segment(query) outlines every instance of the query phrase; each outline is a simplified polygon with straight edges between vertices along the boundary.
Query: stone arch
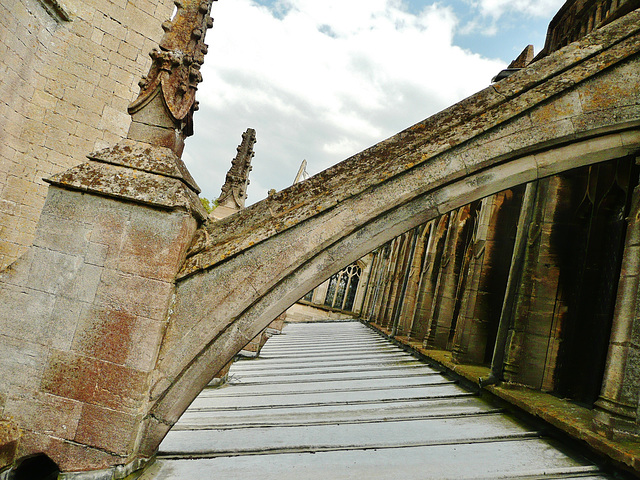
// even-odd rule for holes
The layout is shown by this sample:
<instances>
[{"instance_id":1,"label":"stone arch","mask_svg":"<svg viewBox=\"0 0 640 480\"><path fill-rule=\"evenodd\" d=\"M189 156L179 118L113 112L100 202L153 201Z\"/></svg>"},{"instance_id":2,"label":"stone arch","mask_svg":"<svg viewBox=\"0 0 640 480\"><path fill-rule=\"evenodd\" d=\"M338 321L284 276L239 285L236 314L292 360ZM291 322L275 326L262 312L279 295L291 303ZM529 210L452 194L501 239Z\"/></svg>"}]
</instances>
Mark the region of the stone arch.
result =
<instances>
[{"instance_id":1,"label":"stone arch","mask_svg":"<svg viewBox=\"0 0 640 480\"><path fill-rule=\"evenodd\" d=\"M360 257L410 229L467 204L503 190L575 168L637 153L640 148L640 121L637 114L640 77L634 39L638 33L636 15L629 14L608 30L604 28L444 111L340 163L330 169L206 228L208 241L201 251L188 258L177 278L175 296L150 388L149 409L140 430L140 455L151 455L168 430L212 377L268 323L315 286Z\"/></svg>"},{"instance_id":2,"label":"stone arch","mask_svg":"<svg viewBox=\"0 0 640 480\"><path fill-rule=\"evenodd\" d=\"M174 320L185 321L187 314L192 320L209 322L208 334L196 336L193 328L179 336L168 332L158 364L167 369L164 377L160 377L150 394L154 405L145 421L142 452L152 453L171 426L218 370L226 364L236 352L272 320L317 284L372 250L408 230L455 208L511 187L566 170L619 157L640 149L640 130L624 130L600 136L586 138L569 144L541 147L533 153L498 162L473 175L451 175L457 179L422 193L415 192L399 205L392 205L378 212L377 208L388 196L385 189L399 186L381 185L375 190L346 200L330 211L312 217L220 263L214 268L201 271L183 278L178 282L174 307ZM299 238L314 239L301 248L292 247L300 244ZM245 302L237 300L243 293L252 299ZM400 183L412 184L411 179L399 179ZM209 296L212 300L204 305L201 299ZM228 291L221 291L220 285L228 285ZM327 227L330 218L335 225L331 228ZM441 168L433 162L430 168ZM171 374L171 367L180 369Z\"/></svg>"}]
</instances>

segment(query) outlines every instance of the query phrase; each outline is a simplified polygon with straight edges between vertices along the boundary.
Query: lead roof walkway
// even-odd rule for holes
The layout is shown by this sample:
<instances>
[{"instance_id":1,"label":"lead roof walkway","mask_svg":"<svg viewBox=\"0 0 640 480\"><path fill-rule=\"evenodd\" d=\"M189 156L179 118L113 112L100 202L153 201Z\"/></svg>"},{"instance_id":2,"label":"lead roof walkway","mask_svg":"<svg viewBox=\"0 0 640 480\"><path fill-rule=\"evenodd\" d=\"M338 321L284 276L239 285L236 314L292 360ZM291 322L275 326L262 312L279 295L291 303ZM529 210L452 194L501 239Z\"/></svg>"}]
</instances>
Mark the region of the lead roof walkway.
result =
<instances>
[{"instance_id":1,"label":"lead roof walkway","mask_svg":"<svg viewBox=\"0 0 640 480\"><path fill-rule=\"evenodd\" d=\"M578 454L569 452L556 441L515 419L434 369L406 353L359 322L288 324L282 334L272 337L263 348L259 358L238 361L231 367L229 384L222 388L207 388L200 394L162 443L157 461L142 475L141 480L204 479L379 479L609 479L596 466Z\"/></svg>"}]
</instances>

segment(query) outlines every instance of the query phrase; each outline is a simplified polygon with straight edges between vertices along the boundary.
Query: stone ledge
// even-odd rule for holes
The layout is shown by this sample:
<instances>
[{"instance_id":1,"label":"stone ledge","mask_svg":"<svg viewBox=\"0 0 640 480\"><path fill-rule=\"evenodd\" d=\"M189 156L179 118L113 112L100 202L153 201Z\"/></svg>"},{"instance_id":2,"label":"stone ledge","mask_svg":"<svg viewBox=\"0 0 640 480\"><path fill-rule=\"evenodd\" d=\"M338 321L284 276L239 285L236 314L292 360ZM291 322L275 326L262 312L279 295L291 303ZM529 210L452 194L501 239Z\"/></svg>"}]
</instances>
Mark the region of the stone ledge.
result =
<instances>
[{"instance_id":1,"label":"stone ledge","mask_svg":"<svg viewBox=\"0 0 640 480\"><path fill-rule=\"evenodd\" d=\"M64 189L70 189L133 202L166 209L184 209L201 222L207 218L207 214L203 207L196 193L182 181L175 178L108 163L102 163L91 160L44 180L48 183Z\"/></svg>"},{"instance_id":2,"label":"stone ledge","mask_svg":"<svg viewBox=\"0 0 640 480\"><path fill-rule=\"evenodd\" d=\"M88 155L89 160L127 167L149 173L156 174L177 179L183 182L196 193L202 192L180 157L168 148L144 143L128 139L124 139L114 146L94 152Z\"/></svg>"},{"instance_id":3,"label":"stone ledge","mask_svg":"<svg viewBox=\"0 0 640 480\"><path fill-rule=\"evenodd\" d=\"M51 16L58 22L70 22L73 18L73 14L71 10L62 1L58 0L39 0L40 2Z\"/></svg>"},{"instance_id":4,"label":"stone ledge","mask_svg":"<svg viewBox=\"0 0 640 480\"><path fill-rule=\"evenodd\" d=\"M523 386L503 383L481 387L478 378L489 376L490 368L484 366L459 364L454 363L451 352L424 348L421 342L405 337L392 336L390 330L368 322L363 322L364 324L401 345L431 360L443 369L461 377L476 385L482 391L487 392L513 405L519 409L542 420L577 440L584 442L596 453L609 459L622 468L629 470L637 476L640 476L640 441L634 440L614 441L593 430L593 423L597 411L583 407L564 399Z\"/></svg>"}]
</instances>

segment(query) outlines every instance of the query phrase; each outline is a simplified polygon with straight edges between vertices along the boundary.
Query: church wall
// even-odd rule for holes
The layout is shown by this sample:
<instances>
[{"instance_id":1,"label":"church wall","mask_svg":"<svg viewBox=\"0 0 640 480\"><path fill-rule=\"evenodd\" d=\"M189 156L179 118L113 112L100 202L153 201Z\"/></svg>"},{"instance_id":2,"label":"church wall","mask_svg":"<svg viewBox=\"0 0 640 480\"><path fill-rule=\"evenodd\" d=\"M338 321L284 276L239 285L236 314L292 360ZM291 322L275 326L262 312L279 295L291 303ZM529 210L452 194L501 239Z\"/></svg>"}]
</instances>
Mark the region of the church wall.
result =
<instances>
[{"instance_id":1,"label":"church wall","mask_svg":"<svg viewBox=\"0 0 640 480\"><path fill-rule=\"evenodd\" d=\"M65 0L61 2L50 0L7 0L0 4L0 95L0 268L10 264L31 244L48 188L42 179L81 163L91 151L111 145L126 135L130 120L126 108L138 92L137 82L148 70L151 61L148 54L162 36L161 22L170 18L173 7L171 0Z\"/></svg>"}]
</instances>

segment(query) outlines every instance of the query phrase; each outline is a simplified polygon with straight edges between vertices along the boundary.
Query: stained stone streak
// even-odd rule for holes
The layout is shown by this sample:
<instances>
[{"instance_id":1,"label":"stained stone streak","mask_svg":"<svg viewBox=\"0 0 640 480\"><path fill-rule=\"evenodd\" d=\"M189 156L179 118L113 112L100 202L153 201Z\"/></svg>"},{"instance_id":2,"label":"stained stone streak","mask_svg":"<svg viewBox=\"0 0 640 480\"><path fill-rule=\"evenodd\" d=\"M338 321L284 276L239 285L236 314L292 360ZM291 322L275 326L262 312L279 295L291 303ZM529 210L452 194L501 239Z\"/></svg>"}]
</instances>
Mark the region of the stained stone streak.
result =
<instances>
[{"instance_id":1,"label":"stained stone streak","mask_svg":"<svg viewBox=\"0 0 640 480\"><path fill-rule=\"evenodd\" d=\"M140 480L207 479L234 479L256 476L262 479L327 479L368 478L439 479L560 478L611 479L580 454L569 452L555 440L505 413L436 370L403 352L358 322L288 324L281 334L270 339L258 358L238 360L230 370L230 381L225 387L204 389L161 444L157 461L146 471Z\"/></svg>"}]
</instances>

